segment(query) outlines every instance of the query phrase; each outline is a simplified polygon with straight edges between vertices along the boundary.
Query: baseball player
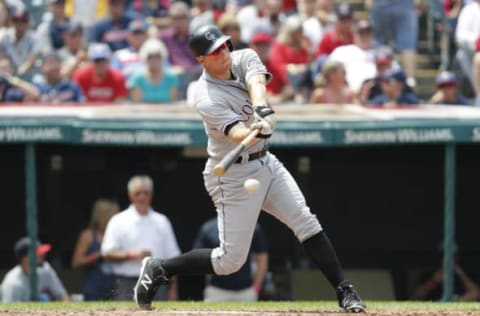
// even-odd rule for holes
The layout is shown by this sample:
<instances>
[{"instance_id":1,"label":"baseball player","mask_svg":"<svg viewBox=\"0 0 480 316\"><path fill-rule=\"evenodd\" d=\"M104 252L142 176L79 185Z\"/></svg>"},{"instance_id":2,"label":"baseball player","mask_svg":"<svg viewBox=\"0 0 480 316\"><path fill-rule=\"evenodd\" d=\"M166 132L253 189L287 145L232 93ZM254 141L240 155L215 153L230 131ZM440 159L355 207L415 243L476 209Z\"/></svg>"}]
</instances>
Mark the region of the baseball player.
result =
<instances>
[{"instance_id":1,"label":"baseball player","mask_svg":"<svg viewBox=\"0 0 480 316\"><path fill-rule=\"evenodd\" d=\"M308 255L318 266L335 289L341 309L346 312L365 312L366 307L349 281L345 280L341 266L334 250L315 215L311 213L296 182L279 160L268 151L268 140L272 135L275 125L275 113L268 103L266 85L271 76L254 51L250 49L234 51L229 36L225 36L216 26L206 25L194 31L189 38L189 47L204 69L193 96L195 106L202 117L208 138L208 159L203 173L205 186L217 209L220 246L213 249L196 249L171 259L163 260L149 257L144 258L138 281L134 290L134 299L141 309L151 309L151 301L158 287L175 274L209 274L226 275L236 272L246 261L254 230L259 214L262 209L286 224L303 244ZM240 155L223 177L216 177L213 168L222 158L248 135L252 129L259 129L259 135ZM242 188L246 178L255 178L262 184L256 194L249 194Z\"/></svg>"}]
</instances>

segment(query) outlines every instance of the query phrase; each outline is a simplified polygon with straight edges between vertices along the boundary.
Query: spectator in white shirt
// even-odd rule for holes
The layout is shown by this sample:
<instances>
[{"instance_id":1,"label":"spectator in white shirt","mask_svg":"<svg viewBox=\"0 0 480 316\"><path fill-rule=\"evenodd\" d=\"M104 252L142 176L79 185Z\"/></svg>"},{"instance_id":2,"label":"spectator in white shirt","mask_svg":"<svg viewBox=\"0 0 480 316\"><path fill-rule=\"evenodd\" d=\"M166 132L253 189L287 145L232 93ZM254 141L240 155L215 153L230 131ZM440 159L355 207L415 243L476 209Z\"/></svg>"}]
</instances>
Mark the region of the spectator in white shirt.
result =
<instances>
[{"instance_id":1,"label":"spectator in white shirt","mask_svg":"<svg viewBox=\"0 0 480 316\"><path fill-rule=\"evenodd\" d=\"M112 262L113 273L116 278L113 300L130 300L133 296L133 289L138 278L138 274L141 268L142 259L147 256L152 256L164 259L180 255L180 250L178 246L172 225L166 216L153 210L151 206L153 194L153 181L148 175L136 176L131 178L128 184L128 194L131 204L127 209L113 216L108 223L101 248L101 252L105 259ZM167 292L167 288L160 288L155 299L165 299L176 300L178 295L177 291L176 280L173 278Z\"/></svg>"},{"instance_id":2,"label":"spectator in white shirt","mask_svg":"<svg viewBox=\"0 0 480 316\"><path fill-rule=\"evenodd\" d=\"M456 57L459 62L462 72L470 81L473 85L472 61L476 46L477 41L480 41L480 0L476 0L463 7L458 18L455 35L458 48Z\"/></svg>"},{"instance_id":3,"label":"spectator in white shirt","mask_svg":"<svg viewBox=\"0 0 480 316\"><path fill-rule=\"evenodd\" d=\"M354 43L349 45L343 45L336 48L329 57L329 60L341 61L345 65L346 77L349 87L356 93L358 93L362 84L365 80L374 78L376 74L376 70L374 58L374 48L372 27L367 20L361 20L356 24L354 36Z\"/></svg>"}]
</instances>

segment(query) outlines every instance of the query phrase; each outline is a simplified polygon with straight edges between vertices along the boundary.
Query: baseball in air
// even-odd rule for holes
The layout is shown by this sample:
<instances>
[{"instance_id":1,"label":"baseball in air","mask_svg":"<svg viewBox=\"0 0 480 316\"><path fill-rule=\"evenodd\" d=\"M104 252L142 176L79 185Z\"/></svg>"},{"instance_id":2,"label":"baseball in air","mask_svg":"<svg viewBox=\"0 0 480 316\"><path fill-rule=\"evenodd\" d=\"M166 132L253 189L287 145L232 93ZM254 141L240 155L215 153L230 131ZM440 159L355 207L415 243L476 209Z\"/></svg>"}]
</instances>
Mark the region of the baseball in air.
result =
<instances>
[{"instance_id":1,"label":"baseball in air","mask_svg":"<svg viewBox=\"0 0 480 316\"><path fill-rule=\"evenodd\" d=\"M245 180L244 185L245 190L249 193L252 194L257 192L259 188L260 184L261 183L257 180L252 178L248 178L250 179Z\"/></svg>"}]
</instances>

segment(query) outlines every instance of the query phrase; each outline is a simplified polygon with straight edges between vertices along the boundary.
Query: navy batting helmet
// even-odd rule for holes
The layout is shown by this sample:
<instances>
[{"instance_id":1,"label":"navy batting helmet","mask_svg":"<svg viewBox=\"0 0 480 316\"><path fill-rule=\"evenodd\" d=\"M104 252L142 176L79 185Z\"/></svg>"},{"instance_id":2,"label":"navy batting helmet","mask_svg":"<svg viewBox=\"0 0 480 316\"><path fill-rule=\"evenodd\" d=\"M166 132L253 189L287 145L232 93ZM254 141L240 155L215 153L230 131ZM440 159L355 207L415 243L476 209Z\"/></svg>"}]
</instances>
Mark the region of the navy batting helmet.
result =
<instances>
[{"instance_id":1,"label":"navy batting helmet","mask_svg":"<svg viewBox=\"0 0 480 316\"><path fill-rule=\"evenodd\" d=\"M225 35L214 25L208 25L200 27L196 30L190 35L189 42L189 47L192 52L195 56L206 56L210 54L214 51L224 43L226 42L230 51L234 50L233 49L233 45L230 40L230 36Z\"/></svg>"}]
</instances>

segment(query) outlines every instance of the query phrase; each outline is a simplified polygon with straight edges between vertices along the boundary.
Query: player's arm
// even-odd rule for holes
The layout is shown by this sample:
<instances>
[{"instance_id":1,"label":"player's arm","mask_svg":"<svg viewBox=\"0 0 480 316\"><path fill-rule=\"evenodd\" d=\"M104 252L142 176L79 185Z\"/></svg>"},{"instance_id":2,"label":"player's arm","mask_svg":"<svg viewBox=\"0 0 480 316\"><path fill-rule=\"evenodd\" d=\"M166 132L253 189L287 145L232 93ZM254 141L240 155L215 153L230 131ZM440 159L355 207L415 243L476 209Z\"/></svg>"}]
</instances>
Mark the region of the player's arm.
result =
<instances>
[{"instance_id":1,"label":"player's arm","mask_svg":"<svg viewBox=\"0 0 480 316\"><path fill-rule=\"evenodd\" d=\"M93 264L99 259L100 259L101 255L99 251L89 254L87 254L88 249L93 239L92 234L90 230L84 230L80 235L77 241L72 259L72 268L74 269Z\"/></svg>"},{"instance_id":2,"label":"player's arm","mask_svg":"<svg viewBox=\"0 0 480 316\"><path fill-rule=\"evenodd\" d=\"M239 121L233 124L230 128L227 135L230 140L238 144L252 131L251 128L247 127L243 122ZM259 140L258 138L254 138L251 143L247 145L251 145L255 143Z\"/></svg>"},{"instance_id":3,"label":"player's arm","mask_svg":"<svg viewBox=\"0 0 480 316\"><path fill-rule=\"evenodd\" d=\"M267 81L265 74L256 74L249 79L247 83L247 87L249 94L251 100L254 107L257 105L264 105L268 104L268 95L266 87Z\"/></svg>"},{"instance_id":4,"label":"player's arm","mask_svg":"<svg viewBox=\"0 0 480 316\"><path fill-rule=\"evenodd\" d=\"M270 138L276 125L276 119L275 114L268 101L268 95L266 87L267 81L266 74L260 73L250 77L247 83L247 86L249 94L253 107L255 119L254 123L250 127L251 129L256 128L260 129L260 133L256 137L263 138Z\"/></svg>"}]
</instances>

